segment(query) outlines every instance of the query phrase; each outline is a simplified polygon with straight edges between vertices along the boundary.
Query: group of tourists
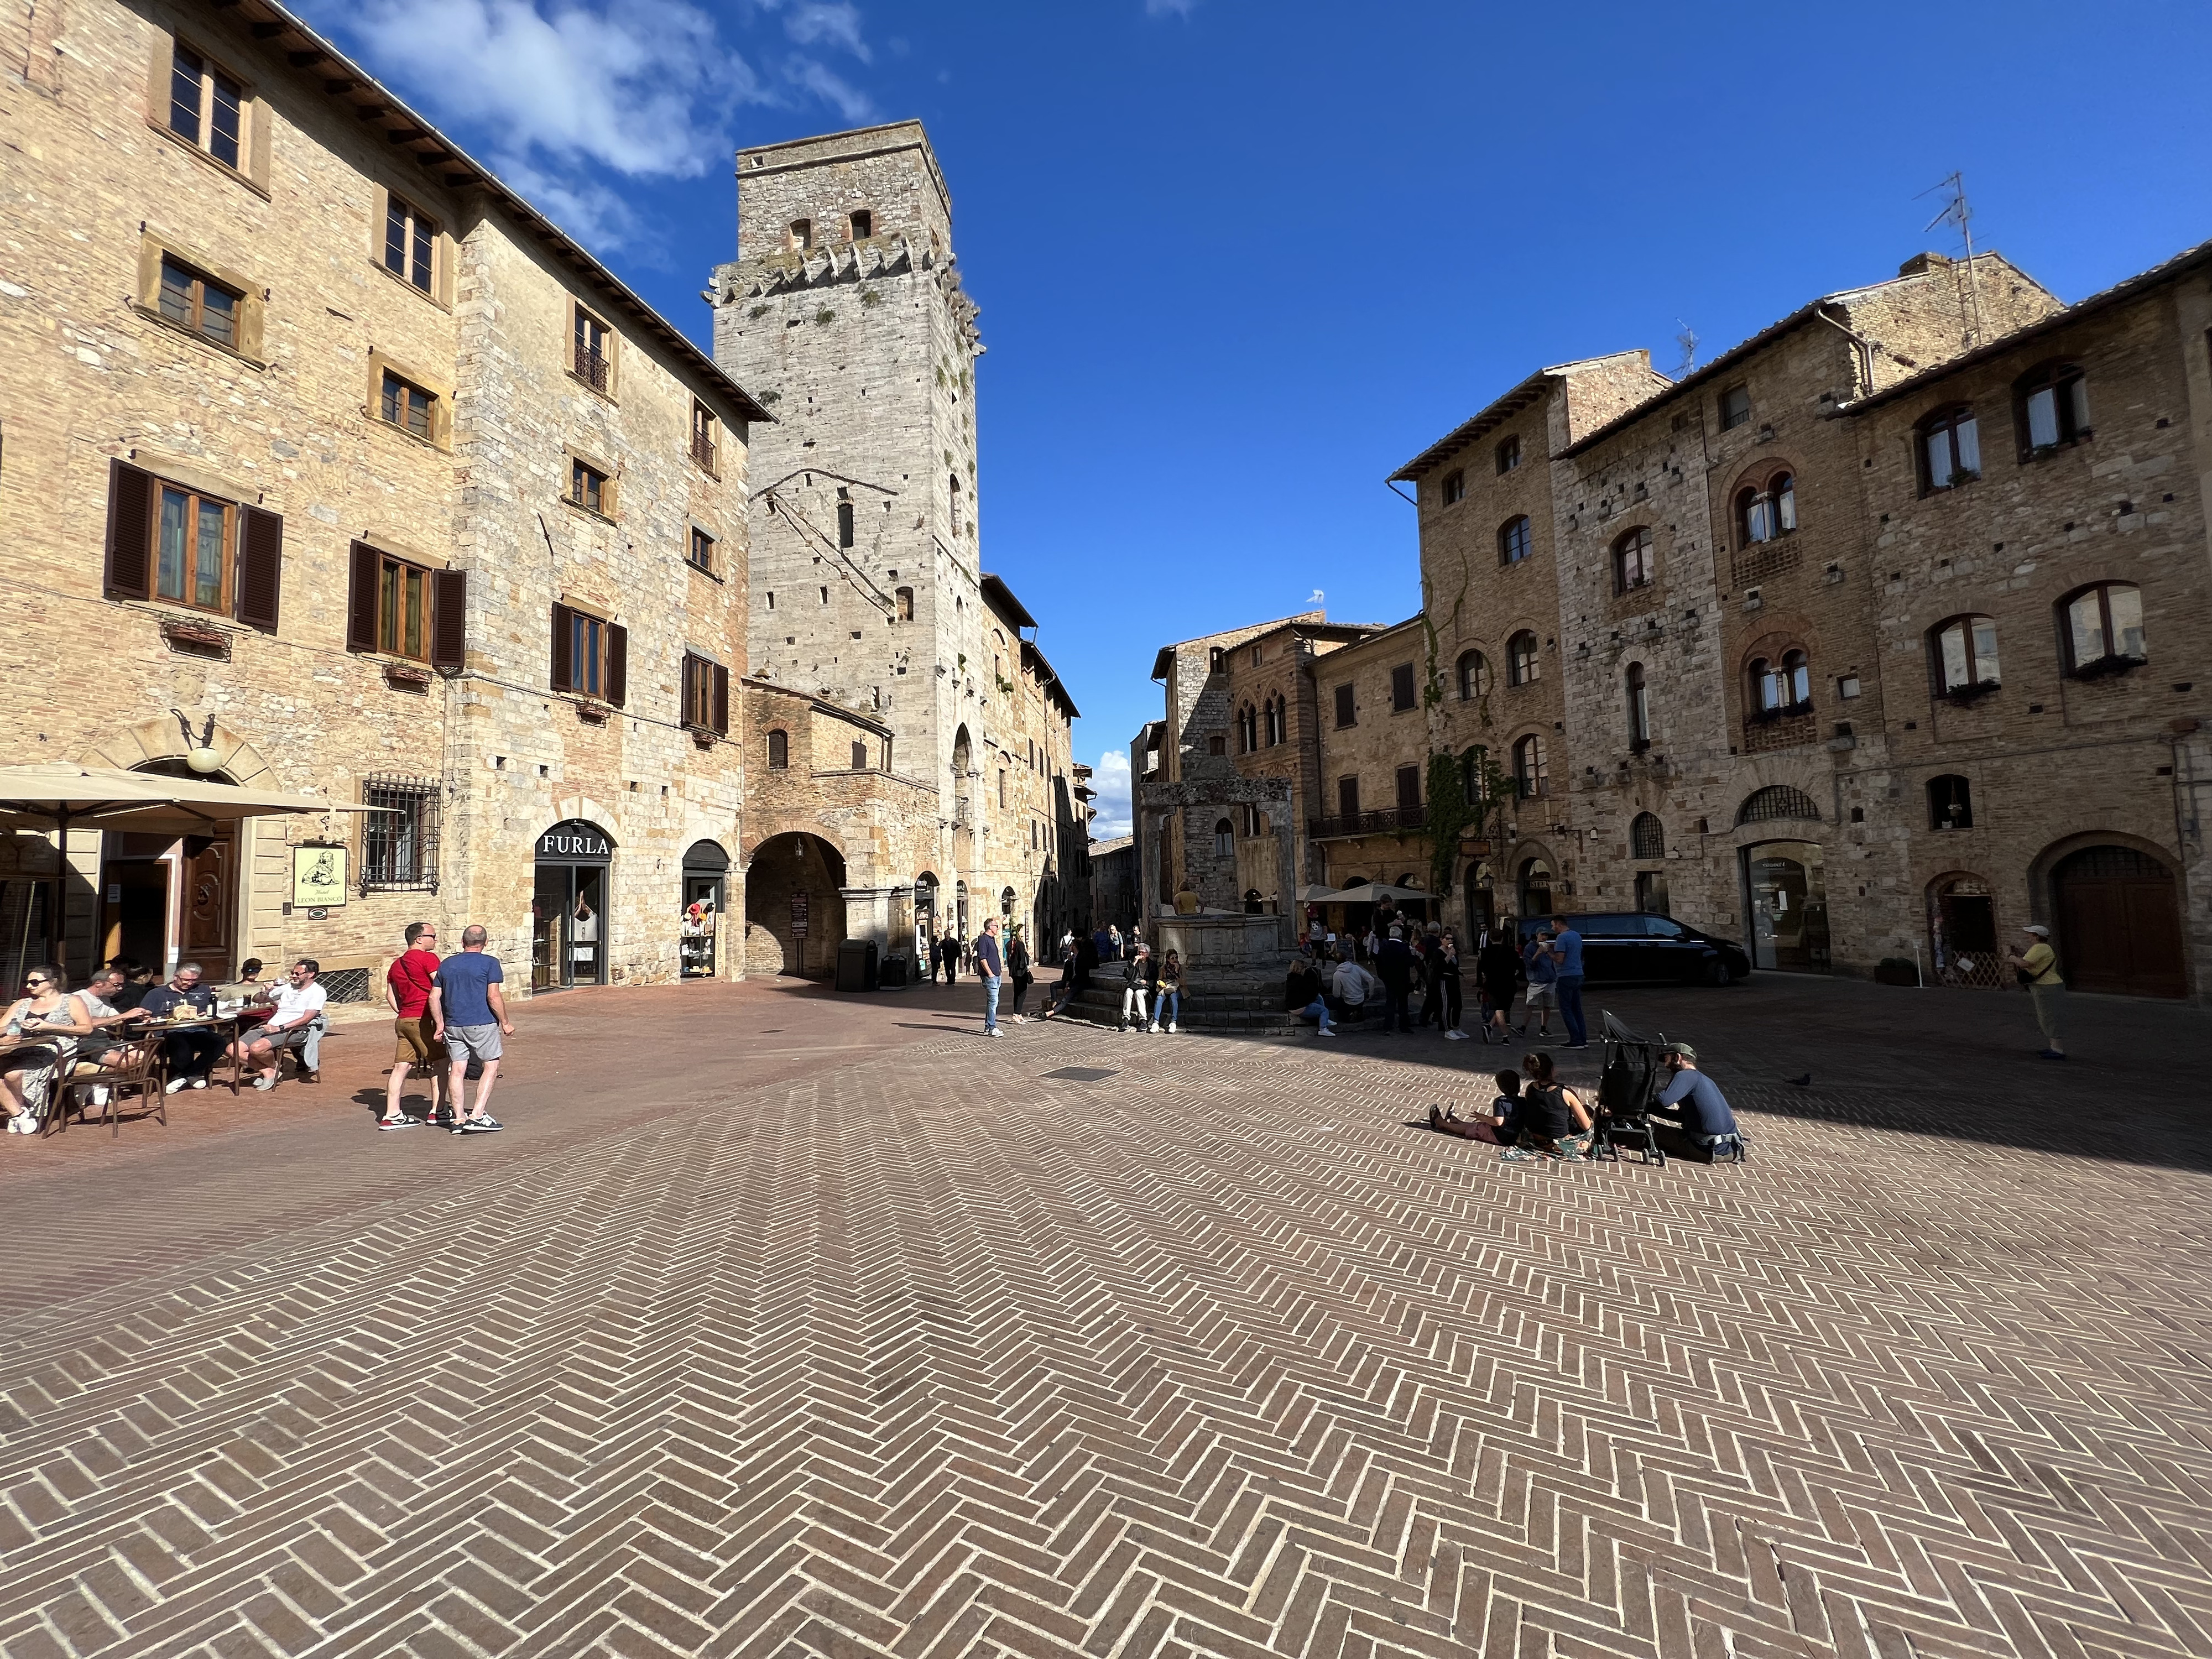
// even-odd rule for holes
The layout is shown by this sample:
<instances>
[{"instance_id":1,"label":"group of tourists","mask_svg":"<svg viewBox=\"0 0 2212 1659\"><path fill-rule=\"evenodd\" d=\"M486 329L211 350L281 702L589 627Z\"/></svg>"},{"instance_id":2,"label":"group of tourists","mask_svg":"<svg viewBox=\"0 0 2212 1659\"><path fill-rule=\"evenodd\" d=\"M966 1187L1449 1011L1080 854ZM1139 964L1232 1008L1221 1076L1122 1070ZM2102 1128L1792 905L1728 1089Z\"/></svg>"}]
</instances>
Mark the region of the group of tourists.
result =
<instances>
[{"instance_id":1,"label":"group of tourists","mask_svg":"<svg viewBox=\"0 0 2212 1659\"><path fill-rule=\"evenodd\" d=\"M1449 1135L1498 1145L1504 1162L1530 1162L1547 1159L1571 1164L1585 1162L1603 1113L1559 1080L1553 1055L1543 1050L1523 1054L1520 1069L1495 1073L1497 1093L1488 1108L1461 1115L1455 1108L1430 1107L1429 1127ZM1648 1115L1672 1143L1662 1150L1710 1164L1723 1154L1744 1157L1748 1146L1718 1085L1698 1066L1696 1048L1686 1042L1662 1047L1659 1063L1667 1079Z\"/></svg>"},{"instance_id":2,"label":"group of tourists","mask_svg":"<svg viewBox=\"0 0 2212 1659\"><path fill-rule=\"evenodd\" d=\"M1486 931L1470 963L1465 963L1454 931L1400 918L1386 902L1378 907L1370 950L1352 939L1326 933L1310 939L1285 975L1284 1009L1315 1024L1322 1038L1379 1015L1379 1033L1401 1036L1433 1026L1446 1040L1470 1040L1463 1024L1464 981L1471 967L1479 1001L1474 1034L1486 1042L1504 1043L1517 1038L1551 1036L1551 1016L1559 1014L1568 1048L1588 1048L1583 997L1584 978L1582 936L1562 917L1541 922L1526 945L1517 947L1504 928ZM1512 1020L1516 1000L1524 1003L1521 1022Z\"/></svg>"}]
</instances>

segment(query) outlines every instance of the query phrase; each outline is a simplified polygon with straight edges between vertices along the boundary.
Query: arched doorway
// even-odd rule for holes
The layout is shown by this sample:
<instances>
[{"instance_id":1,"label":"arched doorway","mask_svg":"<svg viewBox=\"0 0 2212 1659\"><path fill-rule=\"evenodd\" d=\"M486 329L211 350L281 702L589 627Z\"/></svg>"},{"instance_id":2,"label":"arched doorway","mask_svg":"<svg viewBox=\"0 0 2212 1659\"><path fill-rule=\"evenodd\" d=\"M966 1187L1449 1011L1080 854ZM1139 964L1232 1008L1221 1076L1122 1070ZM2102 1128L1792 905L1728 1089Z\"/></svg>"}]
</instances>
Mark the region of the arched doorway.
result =
<instances>
[{"instance_id":1,"label":"arched doorway","mask_svg":"<svg viewBox=\"0 0 2212 1659\"><path fill-rule=\"evenodd\" d=\"M964 949L970 939L970 921L968 888L963 879L957 879L955 887L954 915L955 939Z\"/></svg>"},{"instance_id":2,"label":"arched doorway","mask_svg":"<svg viewBox=\"0 0 2212 1659\"><path fill-rule=\"evenodd\" d=\"M932 951L939 926L939 881L933 872L926 870L916 876L914 885L915 954L917 975L925 978L929 976L933 961Z\"/></svg>"},{"instance_id":3,"label":"arched doorway","mask_svg":"<svg viewBox=\"0 0 2212 1659\"><path fill-rule=\"evenodd\" d=\"M2057 922L2063 971L2072 988L2083 991L2178 998L2186 994L2186 980L2174 879L2166 863L2135 848L2112 844L2081 848L2062 859L2051 871L2052 914Z\"/></svg>"},{"instance_id":4,"label":"arched doorway","mask_svg":"<svg viewBox=\"0 0 2212 1659\"><path fill-rule=\"evenodd\" d=\"M233 977L238 916L240 830L234 821L209 825L208 834L179 837L159 833L108 831L101 836L101 943L100 963L125 955L167 973L182 960L202 964L204 982L212 984ZM163 758L141 763L134 772L234 787L237 780L226 771L195 773L182 758Z\"/></svg>"},{"instance_id":5,"label":"arched doorway","mask_svg":"<svg viewBox=\"0 0 2212 1659\"><path fill-rule=\"evenodd\" d=\"M1936 878L1927 889L1929 945L1933 983L2001 989L2009 980L2000 949L1994 898L1988 884L1976 874L1954 872Z\"/></svg>"},{"instance_id":6,"label":"arched doorway","mask_svg":"<svg viewBox=\"0 0 2212 1659\"><path fill-rule=\"evenodd\" d=\"M755 848L746 868L744 958L748 973L820 978L833 972L837 948L845 937L845 907L841 890L846 884L846 861L837 848L820 836L795 831L769 837Z\"/></svg>"},{"instance_id":7,"label":"arched doorway","mask_svg":"<svg viewBox=\"0 0 2212 1659\"><path fill-rule=\"evenodd\" d=\"M1467 909L1468 936L1460 942L1463 951L1477 951L1497 923L1496 900L1491 868L1486 861L1476 860L1467 866L1463 890Z\"/></svg>"},{"instance_id":8,"label":"arched doorway","mask_svg":"<svg viewBox=\"0 0 2212 1659\"><path fill-rule=\"evenodd\" d=\"M713 978L716 974L720 919L726 902L726 873L730 861L726 851L714 841L700 840L685 851L683 866L679 954L682 979Z\"/></svg>"},{"instance_id":9,"label":"arched doorway","mask_svg":"<svg viewBox=\"0 0 2212 1659\"><path fill-rule=\"evenodd\" d=\"M607 902L613 843L607 833L594 823L574 818L556 824L542 833L537 842L533 880L532 981L534 992L605 983L611 934L607 921Z\"/></svg>"},{"instance_id":10,"label":"arched doorway","mask_svg":"<svg viewBox=\"0 0 2212 1659\"><path fill-rule=\"evenodd\" d=\"M1539 857L1528 857L1521 861L1518 874L1519 915L1524 918L1549 915L1553 909L1552 887L1553 873L1547 860Z\"/></svg>"}]
</instances>

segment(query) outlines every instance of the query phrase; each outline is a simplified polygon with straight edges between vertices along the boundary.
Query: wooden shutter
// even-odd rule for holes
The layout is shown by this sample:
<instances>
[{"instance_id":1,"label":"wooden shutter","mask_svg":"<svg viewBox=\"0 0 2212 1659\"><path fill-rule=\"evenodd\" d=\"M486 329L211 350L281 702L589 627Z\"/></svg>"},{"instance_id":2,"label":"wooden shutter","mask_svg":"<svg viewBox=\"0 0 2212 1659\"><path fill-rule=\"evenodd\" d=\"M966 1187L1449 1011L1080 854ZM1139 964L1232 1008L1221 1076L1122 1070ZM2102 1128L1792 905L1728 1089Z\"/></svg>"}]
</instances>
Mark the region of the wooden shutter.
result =
<instances>
[{"instance_id":1,"label":"wooden shutter","mask_svg":"<svg viewBox=\"0 0 2212 1659\"><path fill-rule=\"evenodd\" d=\"M466 611L466 572L449 569L433 573L433 619L431 660L433 668L458 672L465 666Z\"/></svg>"},{"instance_id":2,"label":"wooden shutter","mask_svg":"<svg viewBox=\"0 0 2212 1659\"><path fill-rule=\"evenodd\" d=\"M719 734L726 736L729 730L729 671L725 665L713 665L712 706L711 710L713 729Z\"/></svg>"},{"instance_id":3,"label":"wooden shutter","mask_svg":"<svg viewBox=\"0 0 2212 1659\"><path fill-rule=\"evenodd\" d=\"M347 649L357 652L374 652L377 647L377 606L382 556L375 549L357 541L350 545L349 601L346 637Z\"/></svg>"},{"instance_id":4,"label":"wooden shutter","mask_svg":"<svg viewBox=\"0 0 2212 1659\"><path fill-rule=\"evenodd\" d=\"M679 723L688 726L691 724L697 673L702 665L699 659L688 651L680 660Z\"/></svg>"},{"instance_id":5,"label":"wooden shutter","mask_svg":"<svg viewBox=\"0 0 2212 1659\"><path fill-rule=\"evenodd\" d=\"M606 701L616 708L623 706L626 701L627 629L610 623L605 625L608 640L605 690Z\"/></svg>"},{"instance_id":6,"label":"wooden shutter","mask_svg":"<svg viewBox=\"0 0 2212 1659\"><path fill-rule=\"evenodd\" d=\"M550 686L556 692L573 690L573 674L571 662L573 613L569 607L556 603L551 608Z\"/></svg>"},{"instance_id":7,"label":"wooden shutter","mask_svg":"<svg viewBox=\"0 0 2212 1659\"><path fill-rule=\"evenodd\" d=\"M237 587L237 618L259 631L274 634L277 629L281 593L283 522L281 515L249 507L240 507Z\"/></svg>"},{"instance_id":8,"label":"wooden shutter","mask_svg":"<svg viewBox=\"0 0 2212 1659\"><path fill-rule=\"evenodd\" d=\"M112 459L109 509L106 543L105 591L108 598L147 600L151 595L153 517L153 481L149 474L118 459Z\"/></svg>"}]
</instances>

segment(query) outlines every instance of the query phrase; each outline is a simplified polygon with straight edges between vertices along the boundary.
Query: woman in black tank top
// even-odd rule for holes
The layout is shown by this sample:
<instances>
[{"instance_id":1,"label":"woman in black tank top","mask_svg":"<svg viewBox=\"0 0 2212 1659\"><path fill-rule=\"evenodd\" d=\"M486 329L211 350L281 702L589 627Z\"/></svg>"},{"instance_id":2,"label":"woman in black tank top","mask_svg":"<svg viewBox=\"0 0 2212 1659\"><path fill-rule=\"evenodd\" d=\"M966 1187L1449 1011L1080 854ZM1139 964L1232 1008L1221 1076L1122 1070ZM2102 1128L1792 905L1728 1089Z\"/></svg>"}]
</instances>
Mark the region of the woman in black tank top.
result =
<instances>
[{"instance_id":1,"label":"woman in black tank top","mask_svg":"<svg viewBox=\"0 0 2212 1659\"><path fill-rule=\"evenodd\" d=\"M1521 1145L1527 1149L1567 1156L1578 1154L1591 1127L1591 1118L1577 1094L1558 1083L1552 1055L1540 1051L1523 1055L1522 1070L1530 1080L1522 1091Z\"/></svg>"}]
</instances>

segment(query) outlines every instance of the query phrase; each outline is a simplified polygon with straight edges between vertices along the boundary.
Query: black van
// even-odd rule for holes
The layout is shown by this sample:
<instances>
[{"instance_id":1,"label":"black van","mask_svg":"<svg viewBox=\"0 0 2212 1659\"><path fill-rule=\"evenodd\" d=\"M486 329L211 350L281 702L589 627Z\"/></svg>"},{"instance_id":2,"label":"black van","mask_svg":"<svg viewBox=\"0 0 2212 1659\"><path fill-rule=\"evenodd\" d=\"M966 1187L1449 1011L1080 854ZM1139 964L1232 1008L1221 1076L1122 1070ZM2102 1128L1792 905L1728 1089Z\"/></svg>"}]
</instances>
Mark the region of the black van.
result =
<instances>
[{"instance_id":1,"label":"black van","mask_svg":"<svg viewBox=\"0 0 2212 1659\"><path fill-rule=\"evenodd\" d=\"M1642 913L1602 913L1563 917L1583 938L1586 982L1666 981L1726 986L1752 972L1751 961L1741 947L1664 916ZM1553 919L1542 915L1519 921L1520 940L1524 955L1538 928Z\"/></svg>"}]
</instances>

